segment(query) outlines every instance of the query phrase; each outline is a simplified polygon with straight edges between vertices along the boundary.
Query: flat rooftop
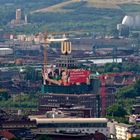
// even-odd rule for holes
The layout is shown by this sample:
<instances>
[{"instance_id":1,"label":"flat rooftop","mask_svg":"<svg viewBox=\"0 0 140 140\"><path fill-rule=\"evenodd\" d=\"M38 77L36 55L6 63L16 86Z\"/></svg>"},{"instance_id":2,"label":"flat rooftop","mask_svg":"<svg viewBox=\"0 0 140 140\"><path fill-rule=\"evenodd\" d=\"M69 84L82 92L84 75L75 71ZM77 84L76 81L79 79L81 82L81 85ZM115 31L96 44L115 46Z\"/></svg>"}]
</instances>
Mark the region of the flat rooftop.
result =
<instances>
[{"instance_id":1,"label":"flat rooftop","mask_svg":"<svg viewBox=\"0 0 140 140\"><path fill-rule=\"evenodd\" d=\"M46 118L46 117L42 115L43 116L38 115L40 116L29 116L30 121L31 120L35 120L38 124L49 123L107 123L108 121L108 119L106 118Z\"/></svg>"}]
</instances>

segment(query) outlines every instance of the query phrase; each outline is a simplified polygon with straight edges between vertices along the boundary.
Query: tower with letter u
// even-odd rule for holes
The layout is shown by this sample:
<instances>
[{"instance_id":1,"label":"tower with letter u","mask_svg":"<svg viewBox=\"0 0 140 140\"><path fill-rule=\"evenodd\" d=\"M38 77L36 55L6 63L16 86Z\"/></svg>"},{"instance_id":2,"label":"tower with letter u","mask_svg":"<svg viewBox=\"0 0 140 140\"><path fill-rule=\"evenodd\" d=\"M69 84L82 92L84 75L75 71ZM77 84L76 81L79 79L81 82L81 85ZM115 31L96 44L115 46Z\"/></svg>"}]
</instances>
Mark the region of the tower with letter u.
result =
<instances>
[{"instance_id":1,"label":"tower with letter u","mask_svg":"<svg viewBox=\"0 0 140 140\"><path fill-rule=\"evenodd\" d=\"M72 49L71 44L71 42L69 41L64 41L62 42L61 43L61 53L64 55L71 54Z\"/></svg>"}]
</instances>

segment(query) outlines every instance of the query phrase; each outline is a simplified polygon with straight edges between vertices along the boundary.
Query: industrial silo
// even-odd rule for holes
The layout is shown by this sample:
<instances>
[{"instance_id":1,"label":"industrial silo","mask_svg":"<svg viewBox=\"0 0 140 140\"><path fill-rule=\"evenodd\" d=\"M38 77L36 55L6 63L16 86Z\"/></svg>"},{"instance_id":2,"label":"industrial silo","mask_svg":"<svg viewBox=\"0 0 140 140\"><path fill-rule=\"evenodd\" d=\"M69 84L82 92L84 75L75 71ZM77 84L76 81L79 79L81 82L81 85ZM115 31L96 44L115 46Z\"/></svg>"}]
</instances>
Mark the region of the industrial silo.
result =
<instances>
[{"instance_id":1,"label":"industrial silo","mask_svg":"<svg viewBox=\"0 0 140 140\"><path fill-rule=\"evenodd\" d=\"M13 54L13 49L9 48L0 48L0 56L4 56Z\"/></svg>"},{"instance_id":2,"label":"industrial silo","mask_svg":"<svg viewBox=\"0 0 140 140\"><path fill-rule=\"evenodd\" d=\"M122 23L122 24L127 26L131 28L133 27L134 23L134 17L133 16L129 16L127 15L123 18Z\"/></svg>"},{"instance_id":3,"label":"industrial silo","mask_svg":"<svg viewBox=\"0 0 140 140\"><path fill-rule=\"evenodd\" d=\"M138 15L136 15L135 18L135 23L134 24L136 28L140 28L140 14Z\"/></svg>"}]
</instances>

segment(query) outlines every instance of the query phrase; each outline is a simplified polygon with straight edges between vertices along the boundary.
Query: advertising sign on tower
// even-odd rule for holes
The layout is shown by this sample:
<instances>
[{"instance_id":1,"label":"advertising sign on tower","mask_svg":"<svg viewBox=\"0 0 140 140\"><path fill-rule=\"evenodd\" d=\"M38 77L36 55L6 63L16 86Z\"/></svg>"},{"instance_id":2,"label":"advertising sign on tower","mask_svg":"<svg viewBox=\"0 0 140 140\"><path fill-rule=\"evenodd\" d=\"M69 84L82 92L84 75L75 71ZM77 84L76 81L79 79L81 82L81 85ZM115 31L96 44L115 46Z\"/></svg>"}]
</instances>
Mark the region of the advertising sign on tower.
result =
<instances>
[{"instance_id":1,"label":"advertising sign on tower","mask_svg":"<svg viewBox=\"0 0 140 140\"><path fill-rule=\"evenodd\" d=\"M89 78L90 72L89 70L79 69L58 69L48 68L48 69L43 71L43 78L46 84L49 85L58 85L62 86L61 85L65 86L72 85L89 84Z\"/></svg>"}]
</instances>

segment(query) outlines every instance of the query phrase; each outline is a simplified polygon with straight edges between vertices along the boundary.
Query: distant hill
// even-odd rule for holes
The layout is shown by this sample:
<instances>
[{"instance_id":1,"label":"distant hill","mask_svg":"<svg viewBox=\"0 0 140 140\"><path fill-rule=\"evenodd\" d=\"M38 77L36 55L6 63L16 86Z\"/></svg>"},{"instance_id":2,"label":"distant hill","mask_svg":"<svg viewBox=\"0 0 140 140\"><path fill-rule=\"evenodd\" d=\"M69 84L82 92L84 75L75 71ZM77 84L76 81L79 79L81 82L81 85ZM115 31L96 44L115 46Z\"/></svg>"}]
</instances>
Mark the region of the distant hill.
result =
<instances>
[{"instance_id":1,"label":"distant hill","mask_svg":"<svg viewBox=\"0 0 140 140\"><path fill-rule=\"evenodd\" d=\"M122 18L127 14L134 12L140 12L140 0L63 0L63 2L61 1L51 5L51 6L46 5L48 6L43 5L43 8L36 8L35 10L31 10L31 18L32 22L36 22L44 24L41 30L46 30L47 27L48 29L49 30L58 31L79 30L85 30L99 32L104 32L114 30L116 29L116 25L121 22Z\"/></svg>"},{"instance_id":2,"label":"distant hill","mask_svg":"<svg viewBox=\"0 0 140 140\"><path fill-rule=\"evenodd\" d=\"M49 12L54 12L61 11L59 12L65 11L63 8L63 7L73 3L80 2L82 1L80 0L69 0L71 1L61 2L59 4L55 4L55 5L49 7L36 10L31 13L36 13L40 12L44 13Z\"/></svg>"},{"instance_id":3,"label":"distant hill","mask_svg":"<svg viewBox=\"0 0 140 140\"><path fill-rule=\"evenodd\" d=\"M140 4L140 0L68 0L64 2L61 2L52 6L44 8L38 9L34 11L32 11L32 13L36 13L40 12L44 13L49 12L66 12L70 10L70 8L66 10L65 7L66 6L67 6L71 5L72 10L73 9L72 7L72 3L73 5L76 4L78 5L76 6L83 6L84 5L88 7L104 8L117 8L117 9L121 7L118 5L125 4L131 4L129 3L136 4ZM84 3L81 5L80 4L80 3ZM79 5L78 4L79 2Z\"/></svg>"},{"instance_id":4,"label":"distant hill","mask_svg":"<svg viewBox=\"0 0 140 140\"><path fill-rule=\"evenodd\" d=\"M130 13L139 12L140 14L140 0L27 0L0 0L0 28L4 28L8 33L11 29L12 32L25 32L29 33L49 30L50 31L80 31L78 30L86 31L102 33L103 32L111 32L111 30L115 30L118 23L121 23L122 19L125 15ZM11 20L15 18L15 11L18 7L22 9L22 19L24 19L25 12L28 16L28 20L31 24L25 27L17 27L17 29L13 29L5 28L5 25Z\"/></svg>"}]
</instances>

